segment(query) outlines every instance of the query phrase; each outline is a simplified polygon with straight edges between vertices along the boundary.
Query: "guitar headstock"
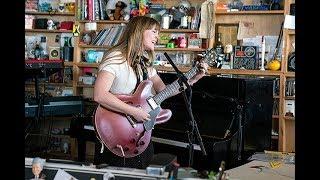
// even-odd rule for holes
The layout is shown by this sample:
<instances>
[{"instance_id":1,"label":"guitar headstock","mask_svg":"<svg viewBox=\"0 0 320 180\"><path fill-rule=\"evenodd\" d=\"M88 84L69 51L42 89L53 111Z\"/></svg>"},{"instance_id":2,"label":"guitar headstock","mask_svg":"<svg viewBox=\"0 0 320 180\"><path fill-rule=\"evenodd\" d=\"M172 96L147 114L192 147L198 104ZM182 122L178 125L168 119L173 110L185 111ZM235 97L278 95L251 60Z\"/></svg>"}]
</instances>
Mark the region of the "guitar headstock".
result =
<instances>
[{"instance_id":1,"label":"guitar headstock","mask_svg":"<svg viewBox=\"0 0 320 180\"><path fill-rule=\"evenodd\" d=\"M217 56L217 55L214 48L209 48L211 49L207 49L204 54L204 61L208 63L207 64L211 67L215 67L217 64L217 60L216 62Z\"/></svg>"},{"instance_id":2,"label":"guitar headstock","mask_svg":"<svg viewBox=\"0 0 320 180\"><path fill-rule=\"evenodd\" d=\"M220 67L221 65L221 61L222 61L220 57L219 59L219 55L216 52L214 48L210 48L208 49L204 52L201 55L203 60L201 60L205 62L211 67Z\"/></svg>"}]
</instances>

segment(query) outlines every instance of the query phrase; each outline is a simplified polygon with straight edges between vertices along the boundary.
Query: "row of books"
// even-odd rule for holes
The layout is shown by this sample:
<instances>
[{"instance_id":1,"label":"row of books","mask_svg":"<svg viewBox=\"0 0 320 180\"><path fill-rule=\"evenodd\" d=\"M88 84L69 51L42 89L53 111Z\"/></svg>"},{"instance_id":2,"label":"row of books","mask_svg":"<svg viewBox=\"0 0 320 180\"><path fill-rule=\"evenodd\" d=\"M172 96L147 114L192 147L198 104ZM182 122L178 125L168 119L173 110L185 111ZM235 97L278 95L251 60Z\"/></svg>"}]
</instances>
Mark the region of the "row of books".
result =
<instances>
[{"instance_id":1,"label":"row of books","mask_svg":"<svg viewBox=\"0 0 320 180\"><path fill-rule=\"evenodd\" d=\"M276 78L275 80L274 78L273 85L273 95L275 96L279 96L280 88L280 78Z\"/></svg>"},{"instance_id":2,"label":"row of books","mask_svg":"<svg viewBox=\"0 0 320 180\"><path fill-rule=\"evenodd\" d=\"M285 95L288 96L295 96L295 80L293 79L289 79L291 80L287 80L286 83Z\"/></svg>"},{"instance_id":3,"label":"row of books","mask_svg":"<svg viewBox=\"0 0 320 180\"><path fill-rule=\"evenodd\" d=\"M274 99L273 102L274 100L273 105L273 115L279 115L279 99Z\"/></svg>"},{"instance_id":4,"label":"row of books","mask_svg":"<svg viewBox=\"0 0 320 180\"><path fill-rule=\"evenodd\" d=\"M107 0L79 0L80 7L79 5L78 8L78 19L81 20L106 20L107 18L106 8Z\"/></svg>"},{"instance_id":5,"label":"row of books","mask_svg":"<svg viewBox=\"0 0 320 180\"><path fill-rule=\"evenodd\" d=\"M118 43L119 40L124 31L125 27L125 25L116 25L118 26L107 27L104 29L100 30L96 36L95 36L91 42L91 45L104 46L113 46Z\"/></svg>"}]
</instances>

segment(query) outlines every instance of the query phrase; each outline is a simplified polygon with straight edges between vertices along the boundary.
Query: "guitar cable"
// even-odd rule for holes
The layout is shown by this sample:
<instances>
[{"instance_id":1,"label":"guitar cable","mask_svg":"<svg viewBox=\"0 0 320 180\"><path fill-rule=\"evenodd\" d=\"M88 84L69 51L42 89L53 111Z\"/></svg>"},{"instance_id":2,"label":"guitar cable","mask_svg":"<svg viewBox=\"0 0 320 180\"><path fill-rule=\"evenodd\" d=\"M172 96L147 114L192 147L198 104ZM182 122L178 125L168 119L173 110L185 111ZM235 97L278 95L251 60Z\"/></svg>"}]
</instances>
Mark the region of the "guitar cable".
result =
<instances>
[{"instance_id":1,"label":"guitar cable","mask_svg":"<svg viewBox=\"0 0 320 180\"><path fill-rule=\"evenodd\" d=\"M124 151L122 147L122 145L118 145L120 144L116 145L117 148L120 148L121 152L124 158L125 156Z\"/></svg>"}]
</instances>

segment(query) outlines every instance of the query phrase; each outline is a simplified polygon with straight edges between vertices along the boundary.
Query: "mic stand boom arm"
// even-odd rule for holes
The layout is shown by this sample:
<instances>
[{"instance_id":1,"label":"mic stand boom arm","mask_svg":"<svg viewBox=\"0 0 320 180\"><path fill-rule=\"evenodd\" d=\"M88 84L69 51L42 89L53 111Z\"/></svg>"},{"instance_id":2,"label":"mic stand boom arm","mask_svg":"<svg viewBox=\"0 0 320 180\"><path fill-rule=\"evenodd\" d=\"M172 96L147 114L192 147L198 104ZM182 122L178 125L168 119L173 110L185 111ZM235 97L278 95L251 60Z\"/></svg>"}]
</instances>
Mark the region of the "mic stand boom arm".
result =
<instances>
[{"instance_id":1,"label":"mic stand boom arm","mask_svg":"<svg viewBox=\"0 0 320 180\"><path fill-rule=\"evenodd\" d=\"M166 52L164 54L169 62L172 66L176 72L178 77L178 82L180 86L179 91L182 92L182 96L183 94L185 104L188 111L189 116L190 120L189 119L189 124L191 127L191 131L192 132L188 131L188 136L189 144L188 149L189 147L189 166L191 167L193 163L193 152L194 148L193 141L194 141L193 132L195 130L196 135L198 142L199 142L202 153L206 156L207 154L202 141L201 135L200 135L198 127L193 115L191 105L192 91L191 87L188 83L188 80L184 74L178 69L169 56ZM189 99L188 96L186 95L186 91L182 91L184 90L184 85L183 87L184 84L187 88L186 89L189 93Z\"/></svg>"}]
</instances>

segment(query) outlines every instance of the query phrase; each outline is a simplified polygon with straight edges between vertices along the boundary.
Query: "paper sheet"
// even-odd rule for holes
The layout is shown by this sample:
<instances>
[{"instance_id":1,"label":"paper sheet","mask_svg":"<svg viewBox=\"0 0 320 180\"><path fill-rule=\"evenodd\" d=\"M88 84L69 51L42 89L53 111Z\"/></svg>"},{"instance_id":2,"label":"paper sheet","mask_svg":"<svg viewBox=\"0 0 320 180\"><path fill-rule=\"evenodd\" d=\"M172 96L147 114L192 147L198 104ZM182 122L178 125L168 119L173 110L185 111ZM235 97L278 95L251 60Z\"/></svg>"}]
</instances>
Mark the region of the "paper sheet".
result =
<instances>
[{"instance_id":1,"label":"paper sheet","mask_svg":"<svg viewBox=\"0 0 320 180\"><path fill-rule=\"evenodd\" d=\"M295 16L290 15L286 15L285 18L284 24L284 28L289 29L295 29Z\"/></svg>"},{"instance_id":2,"label":"paper sheet","mask_svg":"<svg viewBox=\"0 0 320 180\"><path fill-rule=\"evenodd\" d=\"M77 179L65 171L61 169L59 169L56 174L54 178L54 180L79 180Z\"/></svg>"}]
</instances>

